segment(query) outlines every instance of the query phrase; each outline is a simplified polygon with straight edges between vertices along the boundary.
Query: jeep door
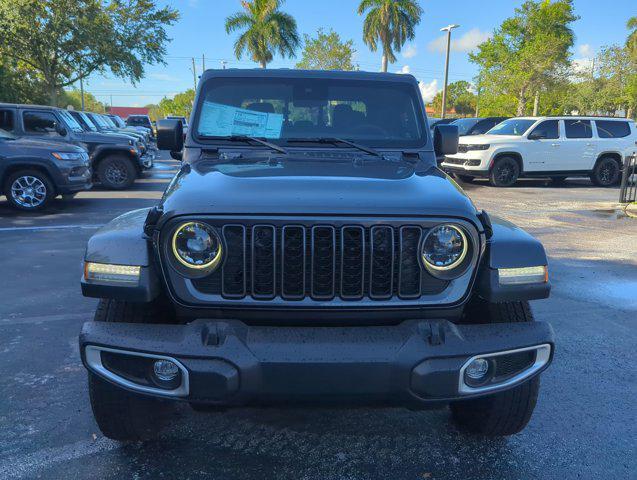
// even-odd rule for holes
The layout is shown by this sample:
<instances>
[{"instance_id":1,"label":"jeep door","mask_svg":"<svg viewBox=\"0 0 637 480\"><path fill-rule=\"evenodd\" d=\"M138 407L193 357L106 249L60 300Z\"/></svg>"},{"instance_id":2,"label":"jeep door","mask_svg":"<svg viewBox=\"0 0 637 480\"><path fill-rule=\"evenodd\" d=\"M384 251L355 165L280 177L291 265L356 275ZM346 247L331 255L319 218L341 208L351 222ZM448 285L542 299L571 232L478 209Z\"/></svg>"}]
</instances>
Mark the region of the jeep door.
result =
<instances>
[{"instance_id":1,"label":"jeep door","mask_svg":"<svg viewBox=\"0 0 637 480\"><path fill-rule=\"evenodd\" d=\"M53 111L48 110L30 109L25 109L20 111L24 135L49 140L61 142L66 142L69 134L68 130Z\"/></svg>"},{"instance_id":2,"label":"jeep door","mask_svg":"<svg viewBox=\"0 0 637 480\"><path fill-rule=\"evenodd\" d=\"M561 170L560 166L562 162L560 149L561 145L559 124L559 120L545 120L536 125L527 135L522 152L524 160L524 168L526 172L535 172Z\"/></svg>"},{"instance_id":3,"label":"jeep door","mask_svg":"<svg viewBox=\"0 0 637 480\"><path fill-rule=\"evenodd\" d=\"M561 121L564 127L564 137L561 142L561 158L559 170L570 171L587 171L592 170L597 156L597 140L593 135L592 125L590 120L582 119L565 119Z\"/></svg>"}]
</instances>

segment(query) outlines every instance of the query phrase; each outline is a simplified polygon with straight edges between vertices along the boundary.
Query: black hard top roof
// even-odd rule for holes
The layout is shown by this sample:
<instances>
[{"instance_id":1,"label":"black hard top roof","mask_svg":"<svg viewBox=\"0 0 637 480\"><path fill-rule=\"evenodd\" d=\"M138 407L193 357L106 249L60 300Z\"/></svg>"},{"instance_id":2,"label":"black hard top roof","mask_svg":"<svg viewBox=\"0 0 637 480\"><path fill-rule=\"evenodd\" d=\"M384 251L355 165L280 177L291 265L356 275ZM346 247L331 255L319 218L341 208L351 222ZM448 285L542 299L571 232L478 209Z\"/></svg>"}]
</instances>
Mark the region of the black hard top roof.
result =
<instances>
[{"instance_id":1,"label":"black hard top roof","mask_svg":"<svg viewBox=\"0 0 637 480\"><path fill-rule=\"evenodd\" d=\"M359 71L316 70L278 69L265 69L261 68L247 69L210 69L205 71L201 77L202 82L212 78L222 77L235 78L239 77L250 78L295 78L318 79L337 79L398 82L413 83L417 83L417 80L411 74L401 74Z\"/></svg>"}]
</instances>

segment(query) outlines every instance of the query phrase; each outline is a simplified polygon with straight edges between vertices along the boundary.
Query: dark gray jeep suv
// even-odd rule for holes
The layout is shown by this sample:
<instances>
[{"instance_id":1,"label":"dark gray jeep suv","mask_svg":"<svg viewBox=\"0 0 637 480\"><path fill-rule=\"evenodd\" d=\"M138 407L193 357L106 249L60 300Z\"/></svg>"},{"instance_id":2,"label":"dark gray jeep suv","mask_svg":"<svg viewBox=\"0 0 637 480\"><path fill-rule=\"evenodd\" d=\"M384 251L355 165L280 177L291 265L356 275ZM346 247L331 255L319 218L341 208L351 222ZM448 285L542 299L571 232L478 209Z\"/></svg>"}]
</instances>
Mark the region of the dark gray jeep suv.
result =
<instances>
[{"instance_id":1,"label":"dark gray jeep suv","mask_svg":"<svg viewBox=\"0 0 637 480\"><path fill-rule=\"evenodd\" d=\"M94 321L85 323L79 339L82 358L88 372L91 403L99 428L111 439L151 438L158 430L170 400L183 400L198 410L246 405L293 404L401 405L413 408L450 407L454 421L477 433L504 436L520 431L530 419L539 390L539 374L551 363L555 343L550 325L534 321L528 301L549 296L547 258L541 244L516 226L478 211L462 189L436 166L436 156L457 150L457 126L442 125L430 134L417 82L411 75L258 69L206 71L201 78L185 143L179 120L165 120L158 123L158 142L161 149L183 152L183 165L155 207L130 212L113 220L90 239L86 250L82 294L100 299Z\"/></svg>"}]
</instances>

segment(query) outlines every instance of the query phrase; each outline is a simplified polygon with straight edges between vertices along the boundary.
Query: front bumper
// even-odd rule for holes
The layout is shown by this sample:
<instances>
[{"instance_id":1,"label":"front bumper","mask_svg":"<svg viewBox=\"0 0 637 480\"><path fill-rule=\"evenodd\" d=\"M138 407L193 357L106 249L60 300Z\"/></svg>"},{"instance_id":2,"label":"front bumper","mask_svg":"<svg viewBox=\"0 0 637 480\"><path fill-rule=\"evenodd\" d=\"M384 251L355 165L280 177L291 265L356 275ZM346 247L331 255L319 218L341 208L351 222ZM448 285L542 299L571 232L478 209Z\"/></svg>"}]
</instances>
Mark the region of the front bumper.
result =
<instances>
[{"instance_id":1,"label":"front bumper","mask_svg":"<svg viewBox=\"0 0 637 480\"><path fill-rule=\"evenodd\" d=\"M334 327L286 327L250 326L235 320L222 321L198 320L186 325L169 325L86 322L80 335L80 350L84 364L92 372L125 389L149 395L229 406L299 402L304 403L370 404L401 405L415 408L483 395L510 388L538 374L546 368L552 360L554 341L551 325L541 322L508 324L456 325L444 320L410 320L394 326ZM462 380L462 372L472 357L541 346L543 361L539 362L539 349L534 364L525 371L485 390L467 389ZM129 381L107 369L101 362L102 351L111 351L133 362L157 358L170 359L180 367L182 381L178 389L166 390Z\"/></svg>"}]
</instances>

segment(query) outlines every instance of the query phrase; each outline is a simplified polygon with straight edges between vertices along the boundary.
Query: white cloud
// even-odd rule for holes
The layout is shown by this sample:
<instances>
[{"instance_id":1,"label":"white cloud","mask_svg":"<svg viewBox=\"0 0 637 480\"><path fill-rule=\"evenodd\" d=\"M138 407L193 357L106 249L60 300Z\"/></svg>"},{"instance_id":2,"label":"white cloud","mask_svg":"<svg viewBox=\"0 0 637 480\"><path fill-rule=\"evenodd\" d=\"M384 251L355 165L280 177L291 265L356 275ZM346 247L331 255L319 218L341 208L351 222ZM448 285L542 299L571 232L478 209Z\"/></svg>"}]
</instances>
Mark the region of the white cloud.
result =
<instances>
[{"instance_id":1,"label":"white cloud","mask_svg":"<svg viewBox=\"0 0 637 480\"><path fill-rule=\"evenodd\" d=\"M594 54L593 50L590 44L582 44L578 46L578 52L581 57L591 58Z\"/></svg>"},{"instance_id":2,"label":"white cloud","mask_svg":"<svg viewBox=\"0 0 637 480\"><path fill-rule=\"evenodd\" d=\"M473 28L459 37L454 39L454 33L452 33L451 50L459 52L469 52L475 49L479 45L492 37L492 32L483 32L477 28ZM446 33L432 41L428 45L428 49L433 52L445 52L446 48Z\"/></svg>"},{"instance_id":3,"label":"white cloud","mask_svg":"<svg viewBox=\"0 0 637 480\"><path fill-rule=\"evenodd\" d=\"M168 74L162 73L151 73L147 76L155 80L169 82L176 82L180 80L178 78Z\"/></svg>"},{"instance_id":4,"label":"white cloud","mask_svg":"<svg viewBox=\"0 0 637 480\"><path fill-rule=\"evenodd\" d=\"M408 44L404 50L402 52L402 57L408 59L415 57L417 54L417 48L416 44Z\"/></svg>"},{"instance_id":5,"label":"white cloud","mask_svg":"<svg viewBox=\"0 0 637 480\"><path fill-rule=\"evenodd\" d=\"M430 82L426 83L422 81L419 82L419 87L424 103L430 103L433 99L438 91L439 91L438 86L438 82L436 78Z\"/></svg>"},{"instance_id":6,"label":"white cloud","mask_svg":"<svg viewBox=\"0 0 637 480\"><path fill-rule=\"evenodd\" d=\"M400 74L409 74L410 72L410 67L409 65L405 65L399 70L395 71L395 73Z\"/></svg>"}]
</instances>

